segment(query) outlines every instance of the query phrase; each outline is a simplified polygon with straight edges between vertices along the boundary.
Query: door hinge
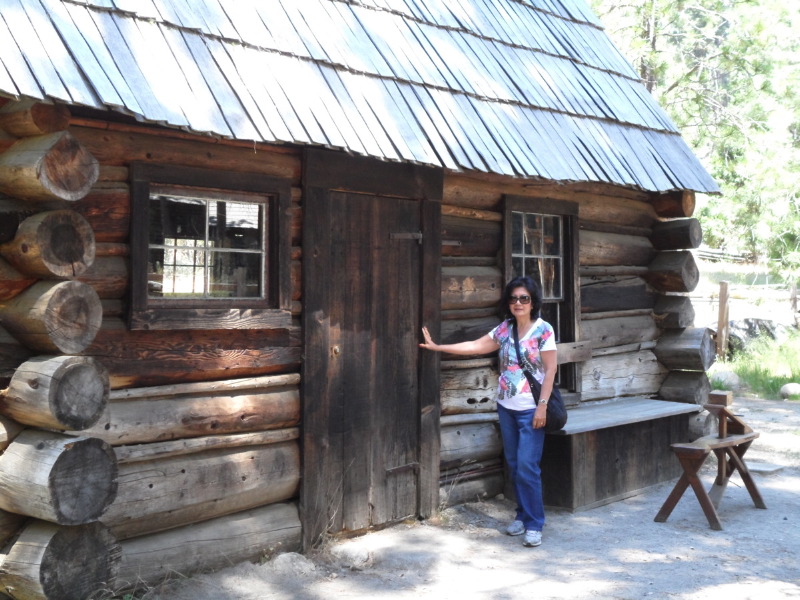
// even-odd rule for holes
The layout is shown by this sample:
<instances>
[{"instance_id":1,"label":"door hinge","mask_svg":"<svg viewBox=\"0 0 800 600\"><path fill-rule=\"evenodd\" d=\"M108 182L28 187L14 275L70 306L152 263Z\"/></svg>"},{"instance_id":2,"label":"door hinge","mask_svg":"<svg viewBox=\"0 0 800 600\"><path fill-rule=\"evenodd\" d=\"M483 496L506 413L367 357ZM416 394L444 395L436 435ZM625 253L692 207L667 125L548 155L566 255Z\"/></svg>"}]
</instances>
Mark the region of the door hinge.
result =
<instances>
[{"instance_id":1,"label":"door hinge","mask_svg":"<svg viewBox=\"0 0 800 600\"><path fill-rule=\"evenodd\" d=\"M419 232L400 232L396 233L390 233L390 240L417 240L419 244L422 244L423 233Z\"/></svg>"}]
</instances>

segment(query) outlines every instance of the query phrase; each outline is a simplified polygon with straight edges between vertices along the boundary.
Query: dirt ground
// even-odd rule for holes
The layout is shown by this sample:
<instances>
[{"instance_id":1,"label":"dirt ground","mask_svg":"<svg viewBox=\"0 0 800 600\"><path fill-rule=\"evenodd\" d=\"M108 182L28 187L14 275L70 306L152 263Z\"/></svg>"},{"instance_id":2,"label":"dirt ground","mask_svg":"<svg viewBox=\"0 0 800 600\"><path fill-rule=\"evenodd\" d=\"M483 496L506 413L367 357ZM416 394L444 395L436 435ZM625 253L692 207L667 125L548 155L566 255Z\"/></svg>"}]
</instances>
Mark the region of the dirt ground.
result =
<instances>
[{"instance_id":1,"label":"dirt ground","mask_svg":"<svg viewBox=\"0 0 800 600\"><path fill-rule=\"evenodd\" d=\"M674 598L686 600L768 598L800 598L800 402L737 398L734 404L737 413L760 434L746 457L768 509L756 509L737 474L732 478L719 509L723 531L711 530L693 494L689 489L665 524L652 521L675 482L663 483L629 499L584 512L548 511L542 546L530 550L502 532L514 508L508 500L499 498L448 508L432 521L407 523L352 539L334 541L316 555L282 554L263 564L245 564L189 579L176 579L146 593L146 600L310 600L338 598L417 599L478 599L509 600L537 598L606 599ZM702 473L705 484L710 485L716 472L715 461L709 460Z\"/></svg>"}]
</instances>

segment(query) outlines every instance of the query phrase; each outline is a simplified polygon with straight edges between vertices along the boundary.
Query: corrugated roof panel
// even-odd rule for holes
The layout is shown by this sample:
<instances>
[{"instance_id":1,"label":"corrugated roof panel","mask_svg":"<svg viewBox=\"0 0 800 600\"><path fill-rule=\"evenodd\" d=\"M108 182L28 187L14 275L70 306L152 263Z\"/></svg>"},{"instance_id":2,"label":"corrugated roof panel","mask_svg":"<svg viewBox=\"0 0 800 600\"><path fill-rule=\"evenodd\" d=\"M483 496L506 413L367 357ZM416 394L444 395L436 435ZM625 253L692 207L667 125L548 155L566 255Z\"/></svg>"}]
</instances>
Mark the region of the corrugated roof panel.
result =
<instances>
[{"instance_id":1,"label":"corrugated roof panel","mask_svg":"<svg viewBox=\"0 0 800 600\"><path fill-rule=\"evenodd\" d=\"M93 23L89 32L83 32L72 19L66 6L58 0L40 0L49 12L49 16L64 42L79 65L80 70L86 73L86 78L91 84L95 97L99 102L95 101L93 105L99 109L102 105L120 107L125 107L126 103L95 56L92 48L84 36L91 35L93 29L96 33ZM122 86L128 100L134 100L122 79ZM79 10L85 13L86 9L80 8ZM99 50L106 50L104 45ZM112 70L117 71L114 66Z\"/></svg>"},{"instance_id":2,"label":"corrugated roof panel","mask_svg":"<svg viewBox=\"0 0 800 600\"><path fill-rule=\"evenodd\" d=\"M168 45L158 24L152 21L135 21L131 27L131 20L121 20L120 25L129 29L125 34L144 76L151 82L150 86L159 103L170 113L170 122L195 129L194 121L199 126L205 121L196 110L188 84Z\"/></svg>"},{"instance_id":3,"label":"corrugated roof panel","mask_svg":"<svg viewBox=\"0 0 800 600\"><path fill-rule=\"evenodd\" d=\"M329 90L320 72L311 63L281 55L269 54L267 60L268 67L275 80L275 84L280 84L285 92L287 100L302 122L311 142L337 148L345 148L346 144L337 126L325 106L326 102L336 101L335 99L324 96ZM291 110L286 104L282 110Z\"/></svg>"},{"instance_id":4,"label":"corrugated roof panel","mask_svg":"<svg viewBox=\"0 0 800 600\"><path fill-rule=\"evenodd\" d=\"M351 52L364 58L364 70L371 73L375 73L388 78L395 77L406 80L420 79L412 66L402 59L402 50L398 49L397 55L390 51L381 51L379 36L372 35L363 23L362 18L375 12L357 6L343 5L338 5L338 18L347 34L347 42Z\"/></svg>"},{"instance_id":5,"label":"corrugated roof panel","mask_svg":"<svg viewBox=\"0 0 800 600\"><path fill-rule=\"evenodd\" d=\"M492 172L513 175L514 169L503 151L492 136L486 126L481 120L473 104L480 101L463 95L455 94L453 98L460 111L460 124L469 132L468 136Z\"/></svg>"},{"instance_id":6,"label":"corrugated roof panel","mask_svg":"<svg viewBox=\"0 0 800 600\"><path fill-rule=\"evenodd\" d=\"M268 27L271 35L271 41L275 49L300 56L308 56L308 51L285 11L279 2L260 2L254 6L263 24Z\"/></svg>"},{"instance_id":7,"label":"corrugated roof panel","mask_svg":"<svg viewBox=\"0 0 800 600\"><path fill-rule=\"evenodd\" d=\"M292 2L281 2L282 7L286 13L288 18L304 45L309 55L316 60L335 62L324 47L328 42L324 37L322 41L317 39L317 36L304 17L304 13L301 9L300 3ZM325 34L321 30L320 35ZM326 44L322 44L324 40Z\"/></svg>"},{"instance_id":8,"label":"corrugated roof panel","mask_svg":"<svg viewBox=\"0 0 800 600\"><path fill-rule=\"evenodd\" d=\"M459 169L458 165L455 161L441 131L435 125L431 117L424 108L417 94L418 87L401 83L396 86L412 117L417 123L420 131L424 136L437 158L433 163L439 163L450 169Z\"/></svg>"},{"instance_id":9,"label":"corrugated roof panel","mask_svg":"<svg viewBox=\"0 0 800 600\"><path fill-rule=\"evenodd\" d=\"M172 95L171 86L160 70L159 58L150 54L151 51L138 28L138 21L112 13L93 11L92 14L104 39L110 50L122 72L130 83L130 87L143 111L143 116L149 120L164 122L181 127L188 126L188 122Z\"/></svg>"},{"instance_id":10,"label":"corrugated roof panel","mask_svg":"<svg viewBox=\"0 0 800 600\"><path fill-rule=\"evenodd\" d=\"M99 105L97 97L76 65L75 61L66 49L62 40L55 28L48 13L40 3L36 2L23 3L29 20L42 45L45 49L52 66L68 91L73 102L84 105L93 106Z\"/></svg>"},{"instance_id":11,"label":"corrugated roof panel","mask_svg":"<svg viewBox=\"0 0 800 600\"><path fill-rule=\"evenodd\" d=\"M226 97L229 93L236 100L230 100L231 104L240 104L246 118L252 125L256 133L251 137L244 137L239 139L267 140L280 141L280 137L272 132L254 98L243 81L224 43L214 38L202 38L202 42L216 68L212 67L208 71L213 74L217 69L227 84ZM248 129L247 123L239 120L234 110L233 115L226 115L226 119L235 133L239 127ZM224 99L220 103L221 107L227 105ZM199 48L197 54L202 52ZM217 90L217 94L223 93Z\"/></svg>"},{"instance_id":12,"label":"corrugated roof panel","mask_svg":"<svg viewBox=\"0 0 800 600\"><path fill-rule=\"evenodd\" d=\"M387 12L370 10L354 11L365 33L383 58L395 73L405 73L405 79L419 83L428 82L443 81L426 54L420 52L413 34L405 25L405 21Z\"/></svg>"},{"instance_id":13,"label":"corrugated roof panel","mask_svg":"<svg viewBox=\"0 0 800 600\"><path fill-rule=\"evenodd\" d=\"M160 30L188 86L187 95L181 104L187 106L184 110L189 118L192 129L203 132L214 132L227 137L232 137L233 133L230 129L218 106L217 101L198 67L198 63L184 40L184 35L181 31L161 25ZM187 31L185 35L196 35Z\"/></svg>"},{"instance_id":14,"label":"corrugated roof panel","mask_svg":"<svg viewBox=\"0 0 800 600\"><path fill-rule=\"evenodd\" d=\"M526 176L532 174L535 170L528 158L527 152L519 145L515 135L507 127L507 123L501 119L498 110L501 105L473 100L472 104L484 124L491 133L498 147L502 149L505 156L512 165L515 172L518 176Z\"/></svg>"},{"instance_id":15,"label":"corrugated roof panel","mask_svg":"<svg viewBox=\"0 0 800 600\"><path fill-rule=\"evenodd\" d=\"M262 135L255 126L251 117L234 91L234 87L225 77L218 64L214 59L204 41L203 37L193 33L187 32L182 34L200 73L214 98L225 121L236 139L261 139Z\"/></svg>"},{"instance_id":16,"label":"corrugated roof panel","mask_svg":"<svg viewBox=\"0 0 800 600\"><path fill-rule=\"evenodd\" d=\"M259 52L253 49L246 49L244 53L252 58L251 66L257 69L253 74L254 85L260 85L265 93L271 100L273 112L285 123L292 135L292 141L298 143L313 143L323 145L327 144L327 139L309 113L303 97L294 97L290 89L294 79L294 74L287 78L285 69L279 55ZM268 118L268 123L273 121Z\"/></svg>"},{"instance_id":17,"label":"corrugated roof panel","mask_svg":"<svg viewBox=\"0 0 800 600\"><path fill-rule=\"evenodd\" d=\"M358 138L359 144L350 147L359 153L359 148L363 148L364 153L371 156L382 156L382 151L372 131L355 104L340 77L340 73L332 68L320 66L320 71L336 101L336 106L341 110L353 132Z\"/></svg>"},{"instance_id":18,"label":"corrugated roof panel","mask_svg":"<svg viewBox=\"0 0 800 600\"><path fill-rule=\"evenodd\" d=\"M13 95L19 94L33 98L44 98L44 93L27 64L14 38L11 34L0 11L0 59L3 63L9 75L13 80L13 87L5 88Z\"/></svg>"},{"instance_id":19,"label":"corrugated roof panel","mask_svg":"<svg viewBox=\"0 0 800 600\"><path fill-rule=\"evenodd\" d=\"M370 100L365 84L365 77L343 71L340 72L341 80L356 109L361 115L367 125L380 149L380 151L376 156L390 160L401 160L400 151L396 148L390 135L388 135L380 121L370 107ZM404 154L412 153L406 148Z\"/></svg>"},{"instance_id":20,"label":"corrugated roof panel","mask_svg":"<svg viewBox=\"0 0 800 600\"><path fill-rule=\"evenodd\" d=\"M12 37L16 43L40 88L44 90L47 96L66 102L70 102L72 98L53 65L42 42L37 35L26 14L21 3L16 0L7 0L1 16L5 21Z\"/></svg>"},{"instance_id":21,"label":"corrugated roof panel","mask_svg":"<svg viewBox=\"0 0 800 600\"><path fill-rule=\"evenodd\" d=\"M406 24L412 33L423 54L425 54L438 73L445 84L443 87L448 87L452 89L459 89L460 85L456 78L436 50L427 35L427 27L414 21L406 22Z\"/></svg>"},{"instance_id":22,"label":"corrugated roof panel","mask_svg":"<svg viewBox=\"0 0 800 600\"><path fill-rule=\"evenodd\" d=\"M266 91L259 75L261 68L256 59L257 51L230 42L205 41L220 68L236 91L237 96L242 102L255 125L262 134L262 139L283 142L294 142L294 136L280 114L279 114L271 97Z\"/></svg>"},{"instance_id":23,"label":"corrugated roof panel","mask_svg":"<svg viewBox=\"0 0 800 600\"><path fill-rule=\"evenodd\" d=\"M431 123L443 141L450 155L456 164L456 169L472 169L474 164L480 161L479 157L469 149L469 151L462 146L462 141L451 126L451 121L442 111L435 100L430 89L419 86L410 86L419 103L424 109L424 118L430 119ZM469 158L472 153L474 158Z\"/></svg>"}]
</instances>

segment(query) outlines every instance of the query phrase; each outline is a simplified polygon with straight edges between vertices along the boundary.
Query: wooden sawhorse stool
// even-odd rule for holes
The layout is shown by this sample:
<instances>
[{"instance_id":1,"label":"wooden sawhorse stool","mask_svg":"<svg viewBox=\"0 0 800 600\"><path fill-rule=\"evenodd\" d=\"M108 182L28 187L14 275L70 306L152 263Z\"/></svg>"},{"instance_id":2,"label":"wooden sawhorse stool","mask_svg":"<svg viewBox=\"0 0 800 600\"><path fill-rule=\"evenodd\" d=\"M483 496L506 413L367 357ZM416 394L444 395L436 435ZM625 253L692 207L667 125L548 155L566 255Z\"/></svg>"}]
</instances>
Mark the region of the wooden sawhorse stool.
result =
<instances>
[{"instance_id":1,"label":"wooden sawhorse stool","mask_svg":"<svg viewBox=\"0 0 800 600\"><path fill-rule=\"evenodd\" d=\"M677 483L655 518L655 522L665 522L688 487L691 486L713 530L722 530L717 510L723 494L734 471L738 471L756 507L763 509L767 508L744 461L744 454L759 434L732 413L724 406L708 404L704 407L719 418L719 435L706 436L689 443L676 443L671 445L684 471ZM718 473L711 490L707 493L697 473L713 450L718 462Z\"/></svg>"}]
</instances>

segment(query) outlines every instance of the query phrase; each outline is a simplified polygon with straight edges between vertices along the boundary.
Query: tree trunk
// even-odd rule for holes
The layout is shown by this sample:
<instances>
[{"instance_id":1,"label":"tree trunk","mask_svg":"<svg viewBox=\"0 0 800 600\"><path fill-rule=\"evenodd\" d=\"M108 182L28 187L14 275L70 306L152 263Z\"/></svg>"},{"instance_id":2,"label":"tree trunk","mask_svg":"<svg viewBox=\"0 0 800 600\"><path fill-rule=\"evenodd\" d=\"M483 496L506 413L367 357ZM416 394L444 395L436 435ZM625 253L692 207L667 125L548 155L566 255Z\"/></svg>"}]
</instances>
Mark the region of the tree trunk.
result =
<instances>
[{"instance_id":1,"label":"tree trunk","mask_svg":"<svg viewBox=\"0 0 800 600\"><path fill-rule=\"evenodd\" d=\"M465 464L469 462L495 458L502 454L502 443L498 426L494 423L480 423L441 428L441 447L440 462L442 470Z\"/></svg>"},{"instance_id":2,"label":"tree trunk","mask_svg":"<svg viewBox=\"0 0 800 600\"><path fill-rule=\"evenodd\" d=\"M496 410L495 398L497 386L497 371L492 368L483 368L466 370L462 369L443 370L441 377L441 406L443 415L447 415L478 412L492 412Z\"/></svg>"},{"instance_id":3,"label":"tree trunk","mask_svg":"<svg viewBox=\"0 0 800 600\"><path fill-rule=\"evenodd\" d=\"M503 492L504 482L504 477L503 473L493 473L484 477L462 481L444 485L440 489L440 504L449 507L468 502L472 502L494 497Z\"/></svg>"},{"instance_id":4,"label":"tree trunk","mask_svg":"<svg viewBox=\"0 0 800 600\"><path fill-rule=\"evenodd\" d=\"M87 348L92 342L100 327L102 320L102 304L96 292L88 285L75 281L55 282L43 281L35 284L16 297L0 305L0 321L11 334L21 342L36 351L57 354L78 354Z\"/></svg>"},{"instance_id":5,"label":"tree trunk","mask_svg":"<svg viewBox=\"0 0 800 600\"><path fill-rule=\"evenodd\" d=\"M444 267L442 274L442 310L489 307L495 307L500 299L503 287L502 276L499 268L493 267Z\"/></svg>"},{"instance_id":6,"label":"tree trunk","mask_svg":"<svg viewBox=\"0 0 800 600\"><path fill-rule=\"evenodd\" d=\"M442 236L443 244L442 253L446 256L495 256L501 247L502 237L502 224L495 222L461 217L445 216L442 220Z\"/></svg>"},{"instance_id":7,"label":"tree trunk","mask_svg":"<svg viewBox=\"0 0 800 600\"><path fill-rule=\"evenodd\" d=\"M707 371L713 364L716 358L716 349L710 334L710 330L706 328L687 328L682 330L668 331L659 339L655 349L655 355L662 364L671 370Z\"/></svg>"},{"instance_id":8,"label":"tree trunk","mask_svg":"<svg viewBox=\"0 0 800 600\"><path fill-rule=\"evenodd\" d=\"M25 528L3 558L0 568L0 586L17 600L85 600L92 597L100 591L114 589L120 562L121 549L117 541L104 526L97 522L73 527L63 527L40 521L32 521Z\"/></svg>"},{"instance_id":9,"label":"tree trunk","mask_svg":"<svg viewBox=\"0 0 800 600\"><path fill-rule=\"evenodd\" d=\"M78 277L92 265L95 257L95 241L93 232L88 222L77 212L70 210L59 210L39 213L24 220L20 225L13 240L0 246L0 254L21 272L27 275L47 279L57 278L62 279Z\"/></svg>"},{"instance_id":10,"label":"tree trunk","mask_svg":"<svg viewBox=\"0 0 800 600\"><path fill-rule=\"evenodd\" d=\"M101 299L117 299L125 297L128 291L129 283L129 260L122 256L102 256L98 255L91 267L79 277L80 281L92 287ZM98 244L98 252L102 250L102 245Z\"/></svg>"},{"instance_id":11,"label":"tree trunk","mask_svg":"<svg viewBox=\"0 0 800 600\"><path fill-rule=\"evenodd\" d=\"M118 467L113 450L108 444L96 438L73 438L54 433L30 429L21 432L0 457L0 508L17 513L64 525L78 525L96 520L113 501L117 491L117 477Z\"/></svg>"},{"instance_id":12,"label":"tree trunk","mask_svg":"<svg viewBox=\"0 0 800 600\"><path fill-rule=\"evenodd\" d=\"M658 250L668 250L691 249L697 248L701 245L703 237L702 228L698 220L694 218L680 219L660 222L654 225L650 239L654 247Z\"/></svg>"},{"instance_id":13,"label":"tree trunk","mask_svg":"<svg viewBox=\"0 0 800 600\"><path fill-rule=\"evenodd\" d=\"M130 231L131 202L129 185L125 183L109 182L102 182L96 184L84 198L72 204L72 208L83 216L91 224L97 243L112 242L124 242L129 239Z\"/></svg>"},{"instance_id":14,"label":"tree trunk","mask_svg":"<svg viewBox=\"0 0 800 600\"><path fill-rule=\"evenodd\" d=\"M70 118L69 110L65 105L44 104L33 101L21 101L8 103L0 111L0 128L15 137L28 137L57 132L68 129Z\"/></svg>"},{"instance_id":15,"label":"tree trunk","mask_svg":"<svg viewBox=\"0 0 800 600\"><path fill-rule=\"evenodd\" d=\"M691 299L685 296L659 296L654 307L654 317L658 326L664 329L681 329L693 326L695 317L695 311Z\"/></svg>"},{"instance_id":16,"label":"tree trunk","mask_svg":"<svg viewBox=\"0 0 800 600\"><path fill-rule=\"evenodd\" d=\"M581 323L581 337L587 341L591 341L593 348L605 348L640 342L656 340L660 334L651 314L626 316L615 313L612 317L605 319L584 319ZM599 316L603 313L597 313L592 316Z\"/></svg>"},{"instance_id":17,"label":"tree trunk","mask_svg":"<svg viewBox=\"0 0 800 600\"><path fill-rule=\"evenodd\" d=\"M282 503L221 517L201 523L122 541L122 558L118 578L118 591L129 590L139 586L142 582L152 584L163 581L176 573L186 576L196 573L223 568L243 561L264 558L280 552L296 552L301 550L301 523L296 505L292 503Z\"/></svg>"},{"instance_id":18,"label":"tree trunk","mask_svg":"<svg viewBox=\"0 0 800 600\"><path fill-rule=\"evenodd\" d=\"M81 431L94 425L101 417L107 404L109 393L109 379L106 369L91 357L67 356L36 357L21 365L14 374L0 407L2 413L22 423L44 428Z\"/></svg>"},{"instance_id":19,"label":"tree trunk","mask_svg":"<svg viewBox=\"0 0 800 600\"><path fill-rule=\"evenodd\" d=\"M99 169L97 160L68 132L63 131L55 133L21 139L0 155L0 191L11 196L33 201L46 201L55 199L74 201L86 196L98 177Z\"/></svg>"},{"instance_id":20,"label":"tree trunk","mask_svg":"<svg viewBox=\"0 0 800 600\"><path fill-rule=\"evenodd\" d=\"M658 361L651 350L596 357L587 362L582 369L582 401L608 399L626 396L651 396L657 393L668 371Z\"/></svg>"},{"instance_id":21,"label":"tree trunk","mask_svg":"<svg viewBox=\"0 0 800 600\"><path fill-rule=\"evenodd\" d=\"M711 388L709 380L705 372L699 371L672 371L665 379L659 391L659 396L665 400L679 402L702 405L707 401Z\"/></svg>"},{"instance_id":22,"label":"tree trunk","mask_svg":"<svg viewBox=\"0 0 800 600\"><path fill-rule=\"evenodd\" d=\"M695 192L690 190L681 190L681 191L665 193L651 196L651 200L654 210L659 217L666 218L683 218L692 216L696 205Z\"/></svg>"},{"instance_id":23,"label":"tree trunk","mask_svg":"<svg viewBox=\"0 0 800 600\"><path fill-rule=\"evenodd\" d=\"M106 440L113 445L125 445L233 433L281 429L298 425L300 418L299 374L284 375L128 389L111 392L107 411L94 427L84 433Z\"/></svg>"},{"instance_id":24,"label":"tree trunk","mask_svg":"<svg viewBox=\"0 0 800 600\"><path fill-rule=\"evenodd\" d=\"M628 310L648 308L652 308L656 298L654 294L640 277L617 277L600 276L596 277L581 277L580 286L582 313L589 313L604 312L614 310Z\"/></svg>"},{"instance_id":25,"label":"tree trunk","mask_svg":"<svg viewBox=\"0 0 800 600\"><path fill-rule=\"evenodd\" d=\"M119 490L116 499L101 519L119 539L125 539L202 521L272 503L288 500L297 494L300 481L300 452L297 440L264 446L215 450L155 460L133 462L120 465Z\"/></svg>"},{"instance_id":26,"label":"tree trunk","mask_svg":"<svg viewBox=\"0 0 800 600\"><path fill-rule=\"evenodd\" d=\"M692 253L688 251L669 251L660 252L650 264L647 272L643 276L648 283L659 291L664 292L690 292L694 290L699 282L699 271Z\"/></svg>"},{"instance_id":27,"label":"tree trunk","mask_svg":"<svg viewBox=\"0 0 800 600\"><path fill-rule=\"evenodd\" d=\"M640 266L647 265L656 253L647 237L643 237L582 230L580 234L580 266L608 266L625 265Z\"/></svg>"}]
</instances>

